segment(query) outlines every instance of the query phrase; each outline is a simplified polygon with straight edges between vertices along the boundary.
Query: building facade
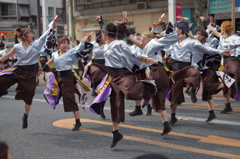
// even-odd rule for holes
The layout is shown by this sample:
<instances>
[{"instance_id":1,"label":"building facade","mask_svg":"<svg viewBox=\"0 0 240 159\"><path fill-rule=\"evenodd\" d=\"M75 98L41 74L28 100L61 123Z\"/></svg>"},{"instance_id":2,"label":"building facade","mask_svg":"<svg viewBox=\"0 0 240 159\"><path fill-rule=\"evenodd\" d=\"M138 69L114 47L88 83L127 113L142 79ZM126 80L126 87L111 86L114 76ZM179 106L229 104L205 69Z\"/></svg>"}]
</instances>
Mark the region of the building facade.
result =
<instances>
[{"instance_id":1,"label":"building facade","mask_svg":"<svg viewBox=\"0 0 240 159\"><path fill-rule=\"evenodd\" d=\"M127 16L130 23L130 29L141 33L147 30L154 23L158 23L158 19L164 12L165 14L164 22L168 22L168 0L73 0L73 20L74 22L76 39L80 39L88 33L92 32L96 32L99 28L98 23L95 19L97 15L102 15L105 23L110 22L118 21L122 21L122 11L127 11ZM179 3L182 2L182 16L187 16L189 19L189 23L194 22L194 5L192 1L179 1ZM159 29L161 32L161 28L159 25Z\"/></svg>"},{"instance_id":2,"label":"building facade","mask_svg":"<svg viewBox=\"0 0 240 159\"><path fill-rule=\"evenodd\" d=\"M32 29L33 32L37 39L39 28L37 28L37 0L0 0L0 34L4 34L7 38L6 37L7 46L11 47L15 44L15 40L14 39L15 35L14 30L17 27L24 28L28 27ZM64 31L63 27L66 22L66 5L65 0L44 0L45 1L46 13L47 23L52 20L52 19L55 15L59 15L59 19L60 19L59 25L57 33L58 36L64 36ZM40 17L42 17L42 7L40 7ZM43 0L40 0L40 6L42 6L42 2ZM42 18L41 23L40 27L41 26L42 26Z\"/></svg>"}]
</instances>

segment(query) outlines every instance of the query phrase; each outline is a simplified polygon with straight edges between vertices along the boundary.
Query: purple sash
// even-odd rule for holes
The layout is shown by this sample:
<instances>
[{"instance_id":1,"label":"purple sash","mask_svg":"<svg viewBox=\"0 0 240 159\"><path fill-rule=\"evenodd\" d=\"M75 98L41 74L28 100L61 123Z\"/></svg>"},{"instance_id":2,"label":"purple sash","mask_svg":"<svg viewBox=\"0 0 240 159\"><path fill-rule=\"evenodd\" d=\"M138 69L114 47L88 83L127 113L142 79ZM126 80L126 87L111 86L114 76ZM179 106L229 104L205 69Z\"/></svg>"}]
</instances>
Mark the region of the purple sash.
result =
<instances>
[{"instance_id":1,"label":"purple sash","mask_svg":"<svg viewBox=\"0 0 240 159\"><path fill-rule=\"evenodd\" d=\"M12 74L16 68L17 67L11 67L1 70L0 71L0 76Z\"/></svg>"},{"instance_id":2,"label":"purple sash","mask_svg":"<svg viewBox=\"0 0 240 159\"><path fill-rule=\"evenodd\" d=\"M44 91L43 95L48 103L52 106L53 109L55 109L57 104L59 103L59 98L60 100L59 94L60 90L56 84L56 83L54 84L55 79L55 75L52 73L49 77L47 82L47 86L45 87L47 87ZM56 91L58 92L55 92Z\"/></svg>"},{"instance_id":3,"label":"purple sash","mask_svg":"<svg viewBox=\"0 0 240 159\"><path fill-rule=\"evenodd\" d=\"M89 109L92 113L99 114L100 114L100 104L103 102L105 102L111 93L112 90L110 84L108 84L97 96L94 100L92 104L90 105ZM107 73L104 78L103 78L101 83L97 86L97 89L99 89L103 87L107 79L108 75Z\"/></svg>"}]
</instances>

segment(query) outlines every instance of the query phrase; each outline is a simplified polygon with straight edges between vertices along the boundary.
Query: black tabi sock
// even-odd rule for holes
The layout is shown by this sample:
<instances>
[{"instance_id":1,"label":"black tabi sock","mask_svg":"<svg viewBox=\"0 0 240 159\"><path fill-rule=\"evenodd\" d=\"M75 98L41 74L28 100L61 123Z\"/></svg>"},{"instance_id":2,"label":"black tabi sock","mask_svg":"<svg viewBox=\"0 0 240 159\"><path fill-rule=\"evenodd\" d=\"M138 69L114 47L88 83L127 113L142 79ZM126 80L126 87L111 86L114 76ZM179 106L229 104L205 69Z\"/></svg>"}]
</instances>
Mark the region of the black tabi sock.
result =
<instances>
[{"instance_id":1,"label":"black tabi sock","mask_svg":"<svg viewBox=\"0 0 240 159\"><path fill-rule=\"evenodd\" d=\"M175 113L174 113L172 114L171 115L172 120L173 119L176 118L175 115Z\"/></svg>"},{"instance_id":2,"label":"black tabi sock","mask_svg":"<svg viewBox=\"0 0 240 159\"><path fill-rule=\"evenodd\" d=\"M141 110L141 106L135 106L135 109L140 110Z\"/></svg>"},{"instance_id":3,"label":"black tabi sock","mask_svg":"<svg viewBox=\"0 0 240 159\"><path fill-rule=\"evenodd\" d=\"M75 122L76 120L76 124L80 124L80 119L76 119Z\"/></svg>"},{"instance_id":4,"label":"black tabi sock","mask_svg":"<svg viewBox=\"0 0 240 159\"><path fill-rule=\"evenodd\" d=\"M209 115L214 115L214 110L210 110L209 113Z\"/></svg>"}]
</instances>

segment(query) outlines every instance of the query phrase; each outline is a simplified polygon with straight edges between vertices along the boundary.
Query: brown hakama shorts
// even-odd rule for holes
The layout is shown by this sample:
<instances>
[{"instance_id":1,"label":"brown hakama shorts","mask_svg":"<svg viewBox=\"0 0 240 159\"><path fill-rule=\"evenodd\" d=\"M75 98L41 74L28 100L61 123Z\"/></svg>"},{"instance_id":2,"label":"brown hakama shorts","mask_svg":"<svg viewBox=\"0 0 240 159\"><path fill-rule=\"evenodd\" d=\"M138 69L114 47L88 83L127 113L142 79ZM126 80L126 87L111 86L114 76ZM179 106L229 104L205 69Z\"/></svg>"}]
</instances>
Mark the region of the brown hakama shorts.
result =
<instances>
[{"instance_id":1,"label":"brown hakama shorts","mask_svg":"<svg viewBox=\"0 0 240 159\"><path fill-rule=\"evenodd\" d=\"M198 70L191 66L187 66L183 68L172 72L172 77L175 83L173 84L171 88L172 90L172 94L171 103L182 104L180 103L185 102L183 91L183 87L184 87L186 83L188 86L199 87L201 78Z\"/></svg>"},{"instance_id":2,"label":"brown hakama shorts","mask_svg":"<svg viewBox=\"0 0 240 159\"><path fill-rule=\"evenodd\" d=\"M112 121L117 123L124 122L125 118L125 111L124 98L128 100L140 100L144 99L146 100L150 98L153 94L153 92L150 92L144 88L144 83L135 81L137 80L133 73L128 70L124 68L119 71L120 72L110 73L112 77L111 85L112 91L110 97L111 111Z\"/></svg>"},{"instance_id":3,"label":"brown hakama shorts","mask_svg":"<svg viewBox=\"0 0 240 159\"><path fill-rule=\"evenodd\" d=\"M36 81L37 69L32 71L23 70L19 66L14 72L13 74L9 75L0 76L0 90L6 91L13 85L17 83L18 85L17 84L15 99L18 100L23 100L26 104L31 105L32 103L33 98L35 94L36 85Z\"/></svg>"},{"instance_id":4,"label":"brown hakama shorts","mask_svg":"<svg viewBox=\"0 0 240 159\"><path fill-rule=\"evenodd\" d=\"M93 90L92 91L92 96L96 96L97 94L95 92L96 88L101 82L101 81L105 75L106 75L108 71L108 67L102 64L94 63L92 63L89 67L88 74L91 78L91 86Z\"/></svg>"},{"instance_id":5,"label":"brown hakama shorts","mask_svg":"<svg viewBox=\"0 0 240 159\"><path fill-rule=\"evenodd\" d=\"M219 93L221 90L222 89L217 89L221 83L219 80L215 70L213 69L207 69L206 71L205 69L201 75L202 77L202 99L203 101L207 101L211 99L212 99L212 95Z\"/></svg>"},{"instance_id":6,"label":"brown hakama shorts","mask_svg":"<svg viewBox=\"0 0 240 159\"><path fill-rule=\"evenodd\" d=\"M157 88L157 92L155 96L153 96L152 101L153 108L154 108L156 112L159 110L165 110L165 101L167 93L168 93L170 81L168 76L163 66L156 66L150 69L149 79L151 80L155 80L155 83Z\"/></svg>"},{"instance_id":7,"label":"brown hakama shorts","mask_svg":"<svg viewBox=\"0 0 240 159\"><path fill-rule=\"evenodd\" d=\"M69 112L78 111L79 109L75 99L75 86L76 82L73 75L69 75L69 76L62 77L58 77L56 78L58 83L58 85L60 89L60 95L63 99L63 103L64 109L65 112Z\"/></svg>"}]
</instances>

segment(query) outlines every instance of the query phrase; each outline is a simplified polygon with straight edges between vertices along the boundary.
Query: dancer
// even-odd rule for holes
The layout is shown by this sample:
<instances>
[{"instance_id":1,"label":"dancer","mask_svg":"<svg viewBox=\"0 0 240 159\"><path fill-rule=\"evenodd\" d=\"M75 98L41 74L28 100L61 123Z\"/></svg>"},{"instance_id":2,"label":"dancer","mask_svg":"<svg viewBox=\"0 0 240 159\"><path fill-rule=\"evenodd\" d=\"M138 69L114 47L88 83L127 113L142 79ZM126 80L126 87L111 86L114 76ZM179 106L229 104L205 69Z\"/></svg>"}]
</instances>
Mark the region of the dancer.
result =
<instances>
[{"instance_id":1,"label":"dancer","mask_svg":"<svg viewBox=\"0 0 240 159\"><path fill-rule=\"evenodd\" d=\"M157 91L156 95L153 96L152 101L153 108L154 108L156 112L158 112L159 116L161 119L164 126L164 129L161 135L162 136L166 135L167 134L171 131L171 128L168 122L167 115L167 113L165 109L165 98L168 92L169 88L169 78L164 68L164 66L162 62L162 58L161 53L159 50L162 50L172 44L176 42L178 39L177 35L175 34L168 35L168 37L161 38L159 39L155 39L155 37L153 33L149 31L145 32L143 32L142 37L142 42L143 54L141 55L144 55L153 59L159 63L155 64L146 64L145 67L149 66L150 70L150 73L148 79L150 80L154 80L157 87Z\"/></svg>"},{"instance_id":2,"label":"dancer","mask_svg":"<svg viewBox=\"0 0 240 159\"><path fill-rule=\"evenodd\" d=\"M224 68L223 72L236 80L234 85L230 88L224 90L225 105L224 109L219 113L228 113L233 111L231 105L230 101L230 97L234 97L234 95L238 93L238 89L240 88L240 43L240 37L236 35L232 35L233 28L233 24L229 21L223 21L221 25L221 33L217 32L211 25L208 25L208 27L216 36L220 38L220 40L218 48L219 49L231 50L233 52L231 56L224 56Z\"/></svg>"},{"instance_id":3,"label":"dancer","mask_svg":"<svg viewBox=\"0 0 240 159\"><path fill-rule=\"evenodd\" d=\"M134 65L133 71L135 75L137 80L145 80L147 78L146 75L146 67L145 67ZM134 101L135 106L135 110L129 113L130 116L143 115L143 114L142 110L140 106L141 105L141 101ZM135 44L134 43L131 47L130 45L130 49L133 49L132 52L137 52L140 56L142 53L142 49ZM152 113L152 108L150 104L151 103L147 104L147 111L146 116L150 116ZM142 41L141 38L143 36L139 33L135 33L134 36L134 38L140 42ZM145 63L140 64L142 65Z\"/></svg>"},{"instance_id":4,"label":"dancer","mask_svg":"<svg viewBox=\"0 0 240 159\"><path fill-rule=\"evenodd\" d=\"M199 69L201 70L202 84L202 101L207 101L208 105L209 113L209 115L206 121L204 122L209 122L216 118L216 116L214 112L214 105L212 97L212 95L216 94L221 91L225 87L223 83L219 81L218 76L216 73L220 65L221 61L221 56L218 54L211 54L208 52L204 52L204 54L203 58L199 63ZM196 33L195 33L198 40L206 47L212 47L210 44L206 43L206 40L208 36L207 32L203 29L201 30L196 31Z\"/></svg>"},{"instance_id":5,"label":"dancer","mask_svg":"<svg viewBox=\"0 0 240 159\"><path fill-rule=\"evenodd\" d=\"M97 95L96 91L95 93L97 87L101 82L103 78L108 72L108 67L107 67L103 64L105 64L104 50L105 42L104 36L102 36L102 32L100 31L99 30L96 34L96 41L94 44L94 46L92 52L92 59L90 63L85 67L87 67L86 69L87 71L85 76L88 78L92 88L92 96L96 97ZM104 110L105 101L100 104L99 111L97 111L100 115L102 119L105 119Z\"/></svg>"},{"instance_id":6,"label":"dancer","mask_svg":"<svg viewBox=\"0 0 240 159\"><path fill-rule=\"evenodd\" d=\"M38 39L34 41L32 32L29 28L22 29L20 35L21 39L21 43L15 44L13 48L11 49L9 53L0 58L0 62L7 60L11 56L15 54L18 58L18 61L14 64L14 68L11 68L8 73L7 71L1 72L0 81L0 97L13 85L17 83L18 85L16 89L16 93L15 100L23 100L25 104L24 105L25 109L23 119L22 128L25 129L28 127L28 117L35 92L36 84L36 75L38 71L38 62L39 50L42 48L46 41L47 36L57 25L57 17L55 17L52 23L49 24L49 29ZM7 74L11 72L13 74Z\"/></svg>"},{"instance_id":7,"label":"dancer","mask_svg":"<svg viewBox=\"0 0 240 159\"><path fill-rule=\"evenodd\" d=\"M203 54L204 52L215 53L229 53L229 51L218 50L216 49L210 48L212 47L207 48L202 45L200 41L193 39L187 38L190 29L189 28L188 23L184 21L181 21L176 24L176 31L178 35L183 35L183 36L179 38L179 41L171 46L168 51L170 54L172 62L172 66L173 70L172 74L172 78L174 82L171 88L172 92L171 99L171 119L169 123L172 127L177 121L177 118L175 117L177 108L177 106L183 102L185 102L183 91L183 87L186 85L191 87L190 93L191 101L194 103L198 102L197 101L196 94L198 89L200 85L200 73L198 70L198 62L203 59Z\"/></svg>"},{"instance_id":8,"label":"dancer","mask_svg":"<svg viewBox=\"0 0 240 159\"><path fill-rule=\"evenodd\" d=\"M124 116L125 112L124 107L124 98L131 100L139 100L143 99L148 100L152 97L155 92L155 86L149 83L137 82L135 77L132 71L131 72L134 63L140 63L140 61L151 62L155 62L152 59L137 55L132 53L127 45L123 40L126 36L126 23L117 23L119 24L112 23L108 23L104 29L103 28L103 33L107 41L107 45L105 53L105 65L109 67L109 73L111 77L111 81L110 84L112 89L110 97L111 112L113 128L113 138L112 143L109 148L115 147L118 142L123 139L123 135L119 133L119 123L124 121Z\"/></svg>"},{"instance_id":9,"label":"dancer","mask_svg":"<svg viewBox=\"0 0 240 159\"><path fill-rule=\"evenodd\" d=\"M64 112L73 112L75 119L76 123L72 131L78 131L81 126L79 109L77 104L75 98L74 90L76 82L73 75L72 68L73 63L78 59L77 56L79 55L82 57L79 52L83 50L86 43L87 42L83 41L75 48L69 49L70 44L70 40L66 37L61 37L63 38L58 39L58 48L60 49L52 54L52 58L43 66L43 71L47 71L48 70L50 65L54 63L56 68L55 77L56 75L56 80L60 89L60 95L59 99L62 95L63 99Z\"/></svg>"}]
</instances>

